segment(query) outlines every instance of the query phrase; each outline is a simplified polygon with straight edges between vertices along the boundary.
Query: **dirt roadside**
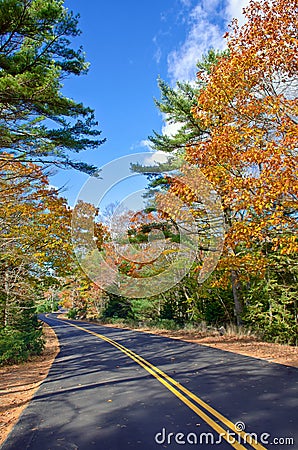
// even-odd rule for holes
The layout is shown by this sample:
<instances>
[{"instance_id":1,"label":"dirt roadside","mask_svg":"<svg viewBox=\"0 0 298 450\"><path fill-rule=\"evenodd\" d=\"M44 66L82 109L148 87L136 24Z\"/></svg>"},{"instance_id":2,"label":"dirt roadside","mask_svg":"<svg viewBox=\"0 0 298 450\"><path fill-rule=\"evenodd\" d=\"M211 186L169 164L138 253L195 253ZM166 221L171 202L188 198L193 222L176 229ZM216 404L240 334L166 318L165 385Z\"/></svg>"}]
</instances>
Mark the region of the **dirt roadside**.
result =
<instances>
[{"instance_id":1,"label":"dirt roadside","mask_svg":"<svg viewBox=\"0 0 298 450\"><path fill-rule=\"evenodd\" d=\"M54 332L49 326L45 325L45 331L46 345L45 350L42 356L32 358L29 362L19 365L7 366L0 369L0 445L1 445L36 391L41 383L46 377L51 366L55 358L59 351L59 346L57 338ZM231 336L198 337L196 332L183 330L179 331L155 330L142 328L134 330L140 332L144 331L155 334L205 345L232 352L264 359L271 362L283 364L294 367L298 367L298 348L290 346L260 342L254 338L245 336L241 337ZM105 325L107 326L124 328L116 325Z\"/></svg>"},{"instance_id":2,"label":"dirt roadside","mask_svg":"<svg viewBox=\"0 0 298 450\"><path fill-rule=\"evenodd\" d=\"M45 350L41 356L31 358L28 362L19 365L15 365L0 367L0 445L2 444L17 421L21 413L25 408L43 380L45 379L54 360L59 351L59 345L58 340L52 328L44 323L44 336L46 341Z\"/></svg>"},{"instance_id":3,"label":"dirt roadside","mask_svg":"<svg viewBox=\"0 0 298 450\"><path fill-rule=\"evenodd\" d=\"M105 324L105 326L117 328L126 328L141 332L146 332L172 338L209 346L223 350L266 360L266 361L290 366L294 367L298 367L298 347L273 343L263 342L259 341L256 337L252 336L223 335L209 336L204 335L204 333L201 334L194 330L179 330L175 331L169 330L160 330L148 328L135 328L125 327L115 324Z\"/></svg>"}]
</instances>

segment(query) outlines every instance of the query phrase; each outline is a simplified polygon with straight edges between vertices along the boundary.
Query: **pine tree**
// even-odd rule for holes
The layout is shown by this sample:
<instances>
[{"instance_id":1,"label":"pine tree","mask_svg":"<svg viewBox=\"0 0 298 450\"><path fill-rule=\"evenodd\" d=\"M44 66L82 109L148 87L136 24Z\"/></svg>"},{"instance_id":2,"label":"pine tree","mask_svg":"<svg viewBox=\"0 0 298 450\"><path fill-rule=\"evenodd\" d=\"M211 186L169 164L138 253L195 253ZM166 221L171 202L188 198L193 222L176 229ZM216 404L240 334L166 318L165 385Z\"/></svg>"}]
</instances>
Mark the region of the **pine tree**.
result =
<instances>
[{"instance_id":1,"label":"pine tree","mask_svg":"<svg viewBox=\"0 0 298 450\"><path fill-rule=\"evenodd\" d=\"M32 161L36 163L51 164L61 167L70 167L90 173L95 172L96 168L87 164L72 160L69 156L69 151L77 153L82 150L96 148L104 141L99 139L100 132L97 128L93 110L74 100L63 95L61 91L63 80L71 75L81 75L86 73L88 68L82 48L75 50L71 47L71 40L80 34L78 27L78 17L64 7L63 2L56 0L0 0L0 159L2 153L9 152L23 161Z\"/></svg>"}]
</instances>

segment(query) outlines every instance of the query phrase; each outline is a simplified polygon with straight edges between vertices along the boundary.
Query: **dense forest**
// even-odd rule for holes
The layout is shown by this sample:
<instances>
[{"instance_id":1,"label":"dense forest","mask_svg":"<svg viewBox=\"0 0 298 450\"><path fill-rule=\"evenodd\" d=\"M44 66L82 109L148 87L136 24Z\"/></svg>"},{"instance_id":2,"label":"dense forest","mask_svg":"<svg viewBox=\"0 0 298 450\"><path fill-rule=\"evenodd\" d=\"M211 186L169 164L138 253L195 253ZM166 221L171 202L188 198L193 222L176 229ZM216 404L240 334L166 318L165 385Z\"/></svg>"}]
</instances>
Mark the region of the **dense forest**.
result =
<instances>
[{"instance_id":1,"label":"dense forest","mask_svg":"<svg viewBox=\"0 0 298 450\"><path fill-rule=\"evenodd\" d=\"M79 202L73 212L58 191L50 186L48 175L51 167L72 168L96 176L98 169L72 157L84 149L96 149L104 143L93 110L62 95L63 80L68 76L86 74L88 69L82 49L73 50L71 40L80 34L77 18L57 0L0 0L0 227L0 363L17 362L42 351L43 343L41 327L36 314L56 310L60 304L69 310L69 317L171 328L194 327L225 327L231 324L254 331L263 340L297 345L298 238L297 233L297 82L298 50L297 45L298 13L296 0L252 1L245 12L246 21L241 27L234 21L226 35L226 51L211 50L197 64L197 78L193 83L180 82L174 87L159 79L160 99L156 100L156 107L177 130L170 136L156 132L149 138L153 150L167 153L169 162L148 167L135 164L131 169L148 177L147 208L138 214L123 213L120 223L139 258L117 251L117 244L107 222L102 221L96 206ZM170 288L140 293L126 287L126 296L116 283L118 275L149 286L167 269L172 277ZM98 283L83 270L85 264L93 265L97 255L114 268L115 277L100 275ZM161 234L166 246L154 257ZM183 243L188 252L182 251L181 228L187 229ZM181 267L188 267L184 276L175 278ZM84 232L92 223L93 236Z\"/></svg>"}]
</instances>

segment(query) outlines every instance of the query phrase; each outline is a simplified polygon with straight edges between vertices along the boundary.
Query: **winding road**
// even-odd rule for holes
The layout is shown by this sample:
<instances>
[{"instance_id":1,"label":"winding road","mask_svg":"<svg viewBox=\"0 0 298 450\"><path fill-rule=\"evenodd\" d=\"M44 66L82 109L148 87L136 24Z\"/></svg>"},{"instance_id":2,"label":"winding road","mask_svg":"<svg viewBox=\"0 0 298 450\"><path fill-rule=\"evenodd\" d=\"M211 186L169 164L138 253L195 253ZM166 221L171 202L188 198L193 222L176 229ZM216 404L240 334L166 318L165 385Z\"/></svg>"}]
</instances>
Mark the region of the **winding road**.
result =
<instances>
[{"instance_id":1,"label":"winding road","mask_svg":"<svg viewBox=\"0 0 298 450\"><path fill-rule=\"evenodd\" d=\"M60 352L54 362L48 375L0 450L78 450L182 449L268 449L298 449L297 405L297 393L298 369L195 344L150 334L101 326L81 321L68 321L59 319L54 313L41 318L54 329L60 342Z\"/></svg>"}]
</instances>

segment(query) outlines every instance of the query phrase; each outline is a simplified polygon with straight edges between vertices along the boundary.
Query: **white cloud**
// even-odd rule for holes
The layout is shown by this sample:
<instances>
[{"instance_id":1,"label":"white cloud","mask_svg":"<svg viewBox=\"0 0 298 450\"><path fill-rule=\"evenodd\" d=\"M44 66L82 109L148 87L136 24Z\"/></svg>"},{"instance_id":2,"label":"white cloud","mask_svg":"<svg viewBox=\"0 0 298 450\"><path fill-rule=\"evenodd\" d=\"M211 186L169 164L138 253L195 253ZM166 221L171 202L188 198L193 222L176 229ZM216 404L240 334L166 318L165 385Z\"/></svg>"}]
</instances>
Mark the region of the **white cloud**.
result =
<instances>
[{"instance_id":1,"label":"white cloud","mask_svg":"<svg viewBox=\"0 0 298 450\"><path fill-rule=\"evenodd\" d=\"M162 56L162 52L160 47L158 47L155 52L153 57L157 64L159 64Z\"/></svg>"},{"instance_id":2,"label":"white cloud","mask_svg":"<svg viewBox=\"0 0 298 450\"><path fill-rule=\"evenodd\" d=\"M130 147L130 150L135 150L141 147L145 148L150 151L152 151L152 148L151 143L148 139L144 139L134 144Z\"/></svg>"},{"instance_id":3,"label":"white cloud","mask_svg":"<svg viewBox=\"0 0 298 450\"><path fill-rule=\"evenodd\" d=\"M231 22L232 18L237 18L240 24L244 23L243 8L249 4L249 0L227 0L223 2L220 0L201 0L191 11L188 18L189 30L186 38L179 48L172 51L168 56L168 72L172 83L175 84L177 80L184 81L189 81L195 78L197 61L212 48L219 50L223 50L226 46L226 42L223 38L224 33L228 30L227 24ZM187 0L181 0L185 7L191 3Z\"/></svg>"},{"instance_id":4,"label":"white cloud","mask_svg":"<svg viewBox=\"0 0 298 450\"><path fill-rule=\"evenodd\" d=\"M168 72L172 85L175 85L177 81L187 81L191 83L195 80L197 68L196 64L209 49L223 50L226 46L226 41L223 37L224 33L228 30L228 25L233 18L237 18L241 25L244 21L243 9L249 4L249 0L202 0L194 2L194 0L179 0L182 8L181 18L188 28L185 41L177 48L171 51L168 55L167 61L168 65ZM162 114L164 124L162 127L162 134L168 136L173 136L178 132L182 125L181 123L168 123L166 115ZM157 41L157 35L153 39L156 49L155 60L159 63L161 56L161 51ZM149 141L145 140L137 145L142 146L152 150ZM156 153L154 153L151 160L148 164L152 164Z\"/></svg>"},{"instance_id":5,"label":"white cloud","mask_svg":"<svg viewBox=\"0 0 298 450\"><path fill-rule=\"evenodd\" d=\"M225 9L228 22L229 21L234 18L237 18L240 25L244 23L245 18L243 14L243 8L247 7L249 3L249 0L228 0L227 3L226 9Z\"/></svg>"},{"instance_id":6,"label":"white cloud","mask_svg":"<svg viewBox=\"0 0 298 450\"><path fill-rule=\"evenodd\" d=\"M225 44L222 38L223 32L218 25L211 22L207 11L199 4L192 10L190 17L190 29L186 39L179 49L172 51L168 56L168 71L173 85L177 80L184 81L194 80L196 71L196 64L203 54L206 54L210 48L223 49Z\"/></svg>"},{"instance_id":7,"label":"white cloud","mask_svg":"<svg viewBox=\"0 0 298 450\"><path fill-rule=\"evenodd\" d=\"M167 122L166 117L165 115L164 120L164 124L162 127L162 134L170 137L175 135L178 132L182 125L182 123L177 122L173 123Z\"/></svg>"},{"instance_id":8,"label":"white cloud","mask_svg":"<svg viewBox=\"0 0 298 450\"><path fill-rule=\"evenodd\" d=\"M141 140L139 145L142 147L146 147L147 148L151 151L152 151L152 146L151 142L147 139L143 139L145 140Z\"/></svg>"},{"instance_id":9,"label":"white cloud","mask_svg":"<svg viewBox=\"0 0 298 450\"><path fill-rule=\"evenodd\" d=\"M168 160L170 156L170 155L164 152L158 151L154 152L148 153L148 158L145 158L143 165L148 166L160 163L166 163Z\"/></svg>"},{"instance_id":10,"label":"white cloud","mask_svg":"<svg viewBox=\"0 0 298 450\"><path fill-rule=\"evenodd\" d=\"M191 0L180 0L183 6L188 7L192 6L191 5Z\"/></svg>"},{"instance_id":11,"label":"white cloud","mask_svg":"<svg viewBox=\"0 0 298 450\"><path fill-rule=\"evenodd\" d=\"M156 48L156 50L153 57L157 64L159 64L162 56L162 52L161 48L158 43L158 39L157 36L154 36L152 40Z\"/></svg>"}]
</instances>

